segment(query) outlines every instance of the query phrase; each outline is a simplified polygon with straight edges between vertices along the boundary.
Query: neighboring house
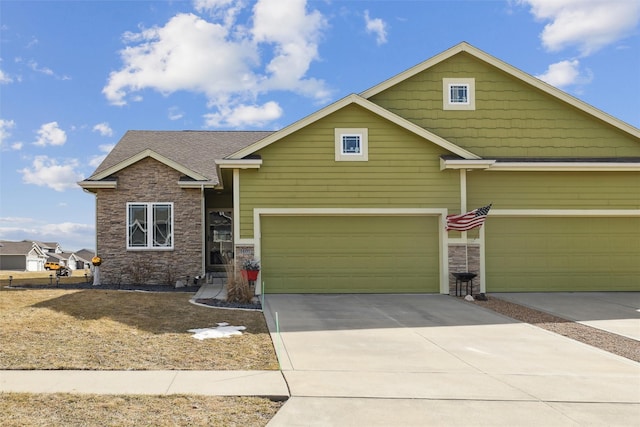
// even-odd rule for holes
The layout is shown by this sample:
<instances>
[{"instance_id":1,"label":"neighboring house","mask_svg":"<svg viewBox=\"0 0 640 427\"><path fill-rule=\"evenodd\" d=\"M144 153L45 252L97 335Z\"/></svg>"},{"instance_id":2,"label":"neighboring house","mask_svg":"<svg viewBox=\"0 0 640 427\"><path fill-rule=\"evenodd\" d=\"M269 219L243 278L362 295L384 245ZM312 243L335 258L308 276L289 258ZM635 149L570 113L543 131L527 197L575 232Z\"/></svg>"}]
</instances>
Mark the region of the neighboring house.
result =
<instances>
[{"instance_id":1,"label":"neighboring house","mask_svg":"<svg viewBox=\"0 0 640 427\"><path fill-rule=\"evenodd\" d=\"M34 241L33 243L39 246L42 251L48 254L51 253L59 254L63 252L61 246L56 242L48 242Z\"/></svg>"},{"instance_id":2,"label":"neighboring house","mask_svg":"<svg viewBox=\"0 0 640 427\"><path fill-rule=\"evenodd\" d=\"M0 241L0 270L31 271L43 271L47 256L35 242L20 241L22 242L6 241Z\"/></svg>"},{"instance_id":3,"label":"neighboring house","mask_svg":"<svg viewBox=\"0 0 640 427\"><path fill-rule=\"evenodd\" d=\"M97 214L97 254L103 258L102 281L131 280L143 268L150 282L167 282L174 277L192 277L220 267L226 257L257 257L262 265L259 281L266 293L450 292L453 272L476 271L475 292L640 290L640 130L631 126L463 42L434 57L358 95L350 95L277 132L198 132L128 131L91 177L78 184L95 194ZM445 217L490 204L494 204L484 227L461 233L445 231Z\"/></svg>"},{"instance_id":4,"label":"neighboring house","mask_svg":"<svg viewBox=\"0 0 640 427\"><path fill-rule=\"evenodd\" d=\"M77 259L75 269L90 269L92 265L90 260L95 256L95 252L87 249L83 249L74 253Z\"/></svg>"}]
</instances>

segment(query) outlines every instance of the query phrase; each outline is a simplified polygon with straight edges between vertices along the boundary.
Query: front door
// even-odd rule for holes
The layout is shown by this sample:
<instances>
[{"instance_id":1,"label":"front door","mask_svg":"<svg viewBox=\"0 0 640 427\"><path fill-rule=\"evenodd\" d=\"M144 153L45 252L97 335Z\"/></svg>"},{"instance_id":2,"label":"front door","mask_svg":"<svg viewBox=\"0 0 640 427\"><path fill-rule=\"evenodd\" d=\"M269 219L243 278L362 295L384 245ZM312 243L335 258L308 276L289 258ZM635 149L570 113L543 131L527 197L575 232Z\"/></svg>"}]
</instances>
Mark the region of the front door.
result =
<instances>
[{"instance_id":1,"label":"front door","mask_svg":"<svg viewBox=\"0 0 640 427\"><path fill-rule=\"evenodd\" d=\"M233 237L232 232L233 228L232 219L232 210L227 210L223 211L217 210L212 210L208 212L207 224L208 228L207 245L207 270L212 271L224 271L224 266L233 259Z\"/></svg>"}]
</instances>

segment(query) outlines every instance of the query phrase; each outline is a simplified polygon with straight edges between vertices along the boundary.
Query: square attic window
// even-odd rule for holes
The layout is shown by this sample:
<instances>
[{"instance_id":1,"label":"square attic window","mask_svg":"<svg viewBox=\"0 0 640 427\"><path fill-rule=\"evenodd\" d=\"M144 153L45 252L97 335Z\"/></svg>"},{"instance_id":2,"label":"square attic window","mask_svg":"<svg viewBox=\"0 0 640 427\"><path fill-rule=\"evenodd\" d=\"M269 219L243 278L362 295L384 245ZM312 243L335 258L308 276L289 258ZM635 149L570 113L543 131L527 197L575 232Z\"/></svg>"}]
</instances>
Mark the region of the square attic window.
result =
<instances>
[{"instance_id":1,"label":"square attic window","mask_svg":"<svg viewBox=\"0 0 640 427\"><path fill-rule=\"evenodd\" d=\"M475 78L443 78L443 110L475 110Z\"/></svg>"},{"instance_id":2,"label":"square attic window","mask_svg":"<svg viewBox=\"0 0 640 427\"><path fill-rule=\"evenodd\" d=\"M368 128L335 128L335 161L368 161Z\"/></svg>"}]
</instances>

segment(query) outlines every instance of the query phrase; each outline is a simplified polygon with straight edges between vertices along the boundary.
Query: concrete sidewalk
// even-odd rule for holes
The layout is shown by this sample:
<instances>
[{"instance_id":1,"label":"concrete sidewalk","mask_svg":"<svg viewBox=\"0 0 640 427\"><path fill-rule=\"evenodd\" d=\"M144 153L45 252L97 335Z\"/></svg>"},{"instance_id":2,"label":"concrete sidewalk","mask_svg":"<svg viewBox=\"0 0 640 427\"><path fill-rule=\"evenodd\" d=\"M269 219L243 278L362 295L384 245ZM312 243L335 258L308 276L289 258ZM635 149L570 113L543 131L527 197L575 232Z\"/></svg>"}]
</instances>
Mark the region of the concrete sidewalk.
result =
<instances>
[{"instance_id":1,"label":"concrete sidewalk","mask_svg":"<svg viewBox=\"0 0 640 427\"><path fill-rule=\"evenodd\" d=\"M59 393L122 394L145 394L152 395L191 394L221 396L260 396L272 398L276 400L286 399L289 395L287 385L280 371L89 371L67 370L5 370L0 372L0 392Z\"/></svg>"}]
</instances>

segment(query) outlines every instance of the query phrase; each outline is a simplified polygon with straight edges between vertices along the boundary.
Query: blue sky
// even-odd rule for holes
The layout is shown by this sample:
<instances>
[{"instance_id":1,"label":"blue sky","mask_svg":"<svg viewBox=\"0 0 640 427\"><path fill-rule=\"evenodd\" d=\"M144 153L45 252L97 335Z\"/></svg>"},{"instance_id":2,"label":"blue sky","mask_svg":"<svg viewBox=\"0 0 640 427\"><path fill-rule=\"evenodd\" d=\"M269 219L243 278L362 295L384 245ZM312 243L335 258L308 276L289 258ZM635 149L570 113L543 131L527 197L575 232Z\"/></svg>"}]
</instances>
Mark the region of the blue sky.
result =
<instances>
[{"instance_id":1,"label":"blue sky","mask_svg":"<svg viewBox=\"0 0 640 427\"><path fill-rule=\"evenodd\" d=\"M66 251L95 247L95 199L75 184L89 175L128 129L170 130L279 129L349 94L365 90L463 41L539 78L632 125L640 128L640 3L636 0L578 0L408 1L270 0L248 1L214 0L174 1L58 1L0 0L0 239L58 241Z\"/></svg>"}]
</instances>

